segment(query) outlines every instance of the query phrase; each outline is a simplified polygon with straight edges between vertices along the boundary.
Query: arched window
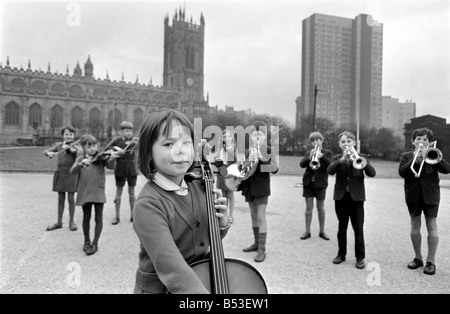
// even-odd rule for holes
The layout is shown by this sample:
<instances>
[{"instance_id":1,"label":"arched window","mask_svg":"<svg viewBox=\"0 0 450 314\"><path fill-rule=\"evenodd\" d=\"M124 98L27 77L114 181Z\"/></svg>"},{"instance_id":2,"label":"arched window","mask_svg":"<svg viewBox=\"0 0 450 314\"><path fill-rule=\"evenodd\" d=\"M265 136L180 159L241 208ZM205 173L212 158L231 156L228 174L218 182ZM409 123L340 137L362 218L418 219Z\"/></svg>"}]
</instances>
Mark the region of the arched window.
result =
<instances>
[{"instance_id":1,"label":"arched window","mask_svg":"<svg viewBox=\"0 0 450 314\"><path fill-rule=\"evenodd\" d=\"M94 108L90 110L89 115L89 120L88 125L89 129L94 136L98 137L103 129L103 124L101 118L101 113L99 109L95 108Z\"/></svg>"},{"instance_id":2,"label":"arched window","mask_svg":"<svg viewBox=\"0 0 450 314\"><path fill-rule=\"evenodd\" d=\"M185 57L186 57L185 62L186 68L193 69L195 69L195 47L190 44L186 46Z\"/></svg>"},{"instance_id":3,"label":"arched window","mask_svg":"<svg viewBox=\"0 0 450 314\"><path fill-rule=\"evenodd\" d=\"M65 88L63 84L58 82L54 84L53 84L51 88L52 91L58 94L61 94L65 92Z\"/></svg>"},{"instance_id":4,"label":"arched window","mask_svg":"<svg viewBox=\"0 0 450 314\"><path fill-rule=\"evenodd\" d=\"M136 96L134 92L130 91L128 91L125 93L125 97L130 100L136 100Z\"/></svg>"},{"instance_id":5,"label":"arched window","mask_svg":"<svg viewBox=\"0 0 450 314\"><path fill-rule=\"evenodd\" d=\"M83 91L81 87L78 85L72 85L70 88L70 95L74 97L81 97L83 95Z\"/></svg>"},{"instance_id":6,"label":"arched window","mask_svg":"<svg viewBox=\"0 0 450 314\"><path fill-rule=\"evenodd\" d=\"M18 104L12 101L5 106L5 112L4 121L5 125L14 126L18 126L19 124L20 112L20 108Z\"/></svg>"},{"instance_id":7,"label":"arched window","mask_svg":"<svg viewBox=\"0 0 450 314\"><path fill-rule=\"evenodd\" d=\"M42 108L38 103L34 103L30 106L29 111L29 125L33 127L34 128L41 127L42 125Z\"/></svg>"},{"instance_id":8,"label":"arched window","mask_svg":"<svg viewBox=\"0 0 450 314\"><path fill-rule=\"evenodd\" d=\"M46 89L46 84L42 81L38 80L38 81L33 82L31 87L36 90L43 91Z\"/></svg>"},{"instance_id":9,"label":"arched window","mask_svg":"<svg viewBox=\"0 0 450 314\"><path fill-rule=\"evenodd\" d=\"M120 96L120 92L118 90L114 89L110 92L109 96L113 98L119 98Z\"/></svg>"},{"instance_id":10,"label":"arched window","mask_svg":"<svg viewBox=\"0 0 450 314\"><path fill-rule=\"evenodd\" d=\"M19 78L16 78L11 81L11 87L19 89L20 88L24 88L25 86L25 81L23 79Z\"/></svg>"},{"instance_id":11,"label":"arched window","mask_svg":"<svg viewBox=\"0 0 450 314\"><path fill-rule=\"evenodd\" d=\"M116 108L113 109L115 110L111 110L108 115L108 125L109 127L113 127L114 130L119 130L120 128L120 124L122 121L122 113Z\"/></svg>"},{"instance_id":12,"label":"arched window","mask_svg":"<svg viewBox=\"0 0 450 314\"><path fill-rule=\"evenodd\" d=\"M148 94L144 92L145 93L141 93L139 97L139 100L142 101L147 101L148 99Z\"/></svg>"},{"instance_id":13,"label":"arched window","mask_svg":"<svg viewBox=\"0 0 450 314\"><path fill-rule=\"evenodd\" d=\"M133 122L135 130L139 130L143 123L144 117L144 111L140 108L139 107L135 109L133 113Z\"/></svg>"},{"instance_id":14,"label":"arched window","mask_svg":"<svg viewBox=\"0 0 450 314\"><path fill-rule=\"evenodd\" d=\"M93 94L96 96L102 96L106 95L106 92L104 88L98 87L99 88L95 88Z\"/></svg>"},{"instance_id":15,"label":"arched window","mask_svg":"<svg viewBox=\"0 0 450 314\"><path fill-rule=\"evenodd\" d=\"M50 126L53 128L51 129L62 127L63 123L63 109L60 105L56 104L51 110L51 115Z\"/></svg>"},{"instance_id":16,"label":"arched window","mask_svg":"<svg viewBox=\"0 0 450 314\"><path fill-rule=\"evenodd\" d=\"M82 109L78 106L77 106L71 110L71 123L74 128L76 128L81 129L83 126L83 113Z\"/></svg>"}]
</instances>

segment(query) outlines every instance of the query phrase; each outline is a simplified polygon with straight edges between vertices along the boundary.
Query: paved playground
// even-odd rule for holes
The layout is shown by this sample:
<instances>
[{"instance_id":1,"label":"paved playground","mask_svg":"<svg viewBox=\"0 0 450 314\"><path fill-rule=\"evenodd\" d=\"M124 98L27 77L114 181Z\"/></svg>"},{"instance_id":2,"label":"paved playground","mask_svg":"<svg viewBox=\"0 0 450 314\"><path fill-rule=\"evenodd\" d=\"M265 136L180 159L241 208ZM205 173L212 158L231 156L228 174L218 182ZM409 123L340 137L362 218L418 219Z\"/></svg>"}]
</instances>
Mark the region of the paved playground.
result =
<instances>
[{"instance_id":1,"label":"paved playground","mask_svg":"<svg viewBox=\"0 0 450 314\"><path fill-rule=\"evenodd\" d=\"M348 233L349 254L346 262L340 265L331 264L337 252L337 220L332 199L334 179L331 175L326 201L327 219L327 232L332 237L331 241L325 241L318 237L318 224L316 211L313 219L312 238L302 242L299 238L304 229L304 200L301 195L302 189L300 176L272 175L272 191L267 212L268 226L267 260L257 264L253 260L255 253L242 253L242 249L253 241L249 210L241 195L236 193L235 222L224 240L225 257L239 259L249 263L258 269L265 279L270 293L276 294L343 293L450 293L450 180L441 180L441 203L438 221L440 240L437 256L437 272L435 276L426 276L421 269L413 271L405 267L414 256L409 236L409 218L404 200L402 179L366 179L367 200L365 206L366 270L356 270L353 254L353 236L351 226ZM107 203L104 212L104 227L97 254L88 257L83 253L82 212L79 206L76 211L76 222L80 230L73 232L69 231L67 208L64 217L64 228L53 232L45 232L46 225L56 222L57 193L51 191L53 173L0 173L0 293L61 293L78 294L101 293L125 294L132 293L138 260L139 243L129 220L129 209L127 201L123 201L122 222L116 226L110 225L115 211L113 201L115 190L114 177L108 173L106 184ZM423 223L422 231L424 257L427 253L426 229ZM145 178L139 176L137 191L143 186Z\"/></svg>"}]
</instances>

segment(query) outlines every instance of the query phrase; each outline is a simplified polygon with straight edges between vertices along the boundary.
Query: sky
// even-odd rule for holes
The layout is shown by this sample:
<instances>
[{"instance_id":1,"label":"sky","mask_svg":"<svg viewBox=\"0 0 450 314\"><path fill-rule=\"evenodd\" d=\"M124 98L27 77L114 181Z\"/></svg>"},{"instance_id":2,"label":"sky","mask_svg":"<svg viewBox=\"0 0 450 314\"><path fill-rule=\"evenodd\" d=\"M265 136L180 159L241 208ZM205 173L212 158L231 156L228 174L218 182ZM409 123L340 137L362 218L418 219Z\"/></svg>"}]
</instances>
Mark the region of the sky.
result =
<instances>
[{"instance_id":1,"label":"sky","mask_svg":"<svg viewBox=\"0 0 450 314\"><path fill-rule=\"evenodd\" d=\"M384 33L383 52L383 76L382 95L398 98L401 103L409 99L417 104L417 116L428 114L436 115L450 120L450 0L344 0L226 0L192 1L188 0L96 1L16 1L0 1L0 61L4 66L8 55L12 67L26 67L30 59L32 69L46 70L50 61L52 72L66 73L67 64L71 75L78 60L82 68L89 54L94 65L95 78L105 79L107 70L111 80L120 80L123 72L126 81L135 82L137 76L140 83L149 83L151 78L154 85L162 85L163 59L164 17L168 14L171 20L177 8L184 7L188 18L199 24L201 12L205 20L204 92L209 95L210 105L223 109L227 106L233 106L236 110L251 109L259 114L267 113L280 116L294 124L296 108L295 101L301 90L301 55L302 21L315 13L333 15L352 19L362 13L372 15L374 20L383 24Z\"/></svg>"}]
</instances>

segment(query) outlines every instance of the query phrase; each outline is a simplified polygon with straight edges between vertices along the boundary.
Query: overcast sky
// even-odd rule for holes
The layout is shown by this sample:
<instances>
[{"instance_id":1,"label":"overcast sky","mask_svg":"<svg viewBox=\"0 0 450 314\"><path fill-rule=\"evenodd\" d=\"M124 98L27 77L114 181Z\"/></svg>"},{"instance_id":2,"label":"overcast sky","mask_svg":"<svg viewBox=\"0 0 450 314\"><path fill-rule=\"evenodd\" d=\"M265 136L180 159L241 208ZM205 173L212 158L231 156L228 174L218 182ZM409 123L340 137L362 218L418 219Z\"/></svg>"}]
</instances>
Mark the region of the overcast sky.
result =
<instances>
[{"instance_id":1,"label":"overcast sky","mask_svg":"<svg viewBox=\"0 0 450 314\"><path fill-rule=\"evenodd\" d=\"M0 61L4 65L8 54L12 66L26 68L30 58L32 68L46 70L49 61L53 72L65 73L68 64L71 75L78 60L82 68L89 53L94 66L94 77L104 79L108 69L111 80L120 80L123 71L126 81L135 82L137 74L141 83L148 83L151 76L154 85L162 85L164 20L166 13L172 19L175 9L186 6L186 16L198 23L202 12L205 19L205 95L209 92L211 106L234 106L237 110L250 108L259 113L270 113L280 115L293 123L295 118L295 100L300 94L302 20L316 13L353 18L362 13L369 14L384 26L383 71L383 95L398 98L401 102L410 99L417 103L417 115L431 114L450 119L450 0L396 0L382 1L348 0L344 1L320 0L257 0L161 1L142 1L71 1L9 1L0 3ZM70 3L80 7L80 25L71 26L68 18L74 7Z\"/></svg>"}]
</instances>

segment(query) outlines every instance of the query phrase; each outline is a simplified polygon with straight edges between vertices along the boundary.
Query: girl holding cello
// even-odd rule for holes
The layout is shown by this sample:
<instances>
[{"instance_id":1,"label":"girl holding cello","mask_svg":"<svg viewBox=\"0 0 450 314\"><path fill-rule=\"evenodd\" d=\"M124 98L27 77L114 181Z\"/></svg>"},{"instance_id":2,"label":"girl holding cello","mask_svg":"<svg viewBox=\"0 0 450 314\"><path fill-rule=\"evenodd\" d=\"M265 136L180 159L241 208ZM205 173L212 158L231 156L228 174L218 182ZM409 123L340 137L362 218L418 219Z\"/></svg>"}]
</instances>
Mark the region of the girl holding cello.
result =
<instances>
[{"instance_id":1,"label":"girl holding cello","mask_svg":"<svg viewBox=\"0 0 450 314\"><path fill-rule=\"evenodd\" d=\"M136 200L134 212L134 229L141 243L141 248L134 292L138 294L181 293L210 293L190 264L204 259L209 250L210 242L208 236L208 219L206 209L206 195L200 181L188 181L185 175L193 169L194 157L194 136L193 125L186 116L179 112L171 110L162 110L150 114L141 128L136 155L136 162L140 171L148 180ZM226 235L230 226L226 215L227 209L225 198L220 197L214 200L214 205L219 224L221 238Z\"/></svg>"}]
</instances>

